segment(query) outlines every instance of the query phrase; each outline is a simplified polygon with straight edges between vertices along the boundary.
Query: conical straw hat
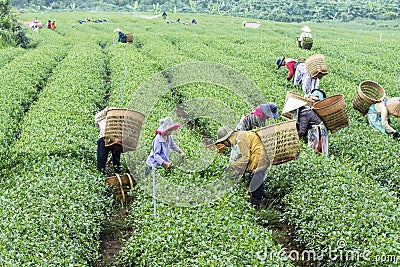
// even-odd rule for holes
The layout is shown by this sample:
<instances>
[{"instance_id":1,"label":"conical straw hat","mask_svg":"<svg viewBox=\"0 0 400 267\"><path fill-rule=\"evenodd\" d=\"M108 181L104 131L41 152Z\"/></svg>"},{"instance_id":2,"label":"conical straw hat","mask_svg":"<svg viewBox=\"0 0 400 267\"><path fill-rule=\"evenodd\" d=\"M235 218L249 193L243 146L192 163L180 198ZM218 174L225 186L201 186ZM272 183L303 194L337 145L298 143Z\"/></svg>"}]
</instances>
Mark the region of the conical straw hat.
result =
<instances>
[{"instance_id":1,"label":"conical straw hat","mask_svg":"<svg viewBox=\"0 0 400 267\"><path fill-rule=\"evenodd\" d=\"M311 32L311 28L310 30L309 26L305 25L307 26L305 26L300 29L304 32L306 32L310 33Z\"/></svg>"},{"instance_id":2,"label":"conical straw hat","mask_svg":"<svg viewBox=\"0 0 400 267\"><path fill-rule=\"evenodd\" d=\"M283 108L282 113L283 114L292 111L301 107L307 105L307 102L301 100L296 98L290 97L289 96Z\"/></svg>"},{"instance_id":3,"label":"conical straw hat","mask_svg":"<svg viewBox=\"0 0 400 267\"><path fill-rule=\"evenodd\" d=\"M389 98L386 104L387 109L389 113L389 115L397 117L400 117L400 97L392 97L394 98Z\"/></svg>"}]
</instances>

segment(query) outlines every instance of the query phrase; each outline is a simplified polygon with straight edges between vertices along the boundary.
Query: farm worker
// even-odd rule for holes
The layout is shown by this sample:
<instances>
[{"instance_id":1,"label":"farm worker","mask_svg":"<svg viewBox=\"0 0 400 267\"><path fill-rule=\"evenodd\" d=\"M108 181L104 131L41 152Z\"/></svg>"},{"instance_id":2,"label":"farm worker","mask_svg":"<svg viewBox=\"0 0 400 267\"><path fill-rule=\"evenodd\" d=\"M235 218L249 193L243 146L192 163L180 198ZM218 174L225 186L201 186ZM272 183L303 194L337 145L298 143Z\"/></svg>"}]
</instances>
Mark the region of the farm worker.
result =
<instances>
[{"instance_id":1,"label":"farm worker","mask_svg":"<svg viewBox=\"0 0 400 267\"><path fill-rule=\"evenodd\" d=\"M317 78L313 78L309 72L307 68L305 63L299 63L296 68L293 83L293 87L296 87L301 81L303 92L307 94L314 90L314 89L318 89L320 80Z\"/></svg>"},{"instance_id":2,"label":"farm worker","mask_svg":"<svg viewBox=\"0 0 400 267\"><path fill-rule=\"evenodd\" d=\"M185 157L184 153L175 143L172 136L172 132L178 130L182 124L174 123L171 117L167 117L159 120L159 128L155 131L156 135L153 139L151 152L146 161L146 170L145 175L148 175L153 167L156 168L160 166L163 166L167 168L173 167L169 160L169 157L171 149L177 152L181 157Z\"/></svg>"},{"instance_id":3,"label":"farm worker","mask_svg":"<svg viewBox=\"0 0 400 267\"><path fill-rule=\"evenodd\" d=\"M257 208L259 208L265 195L264 190L264 178L266 170L269 166L262 142L259 136L254 131L233 131L228 127L220 127L217 132L217 140L214 145L224 144L227 147L240 151L235 159L231 159L231 163L223 169L226 171L231 168L238 174L242 175L246 172L250 173L250 180L248 192L250 196L249 201Z\"/></svg>"},{"instance_id":4,"label":"farm worker","mask_svg":"<svg viewBox=\"0 0 400 267\"><path fill-rule=\"evenodd\" d=\"M315 101L319 101L324 99L326 98L326 94L323 90L319 89L313 89L310 93L305 95L306 97L310 98Z\"/></svg>"},{"instance_id":5,"label":"farm worker","mask_svg":"<svg viewBox=\"0 0 400 267\"><path fill-rule=\"evenodd\" d=\"M311 38L312 40L312 36L310 27L306 25L307 26L305 26L301 28L302 32L299 37L298 40L300 43L302 47L302 41L303 43L304 38Z\"/></svg>"},{"instance_id":6,"label":"farm worker","mask_svg":"<svg viewBox=\"0 0 400 267\"><path fill-rule=\"evenodd\" d=\"M276 104L272 102L267 102L269 103L259 105L251 112L242 118L242 119L235 129L237 131L249 131L253 129L264 127L268 119L273 118L275 119L279 117L279 115L277 111L278 108Z\"/></svg>"},{"instance_id":7,"label":"farm worker","mask_svg":"<svg viewBox=\"0 0 400 267\"><path fill-rule=\"evenodd\" d=\"M367 115L368 121L371 126L375 129L384 133L392 134L395 139L399 138L399 132L397 131L389 125L389 117L391 116L396 117L400 117L400 97L393 97L378 103L374 104L370 106Z\"/></svg>"},{"instance_id":8,"label":"farm worker","mask_svg":"<svg viewBox=\"0 0 400 267\"><path fill-rule=\"evenodd\" d=\"M51 24L51 29L54 30L56 29L56 21L54 20Z\"/></svg>"},{"instance_id":9,"label":"farm worker","mask_svg":"<svg viewBox=\"0 0 400 267\"><path fill-rule=\"evenodd\" d=\"M292 112L294 118L297 122L297 129L299 138L304 138L308 135L308 147L316 152L321 153L325 156L329 155L328 154L328 131L326 127L320 117L316 114L314 110L307 106L306 107L307 102L295 98L289 97L284 106L282 113Z\"/></svg>"},{"instance_id":10,"label":"farm worker","mask_svg":"<svg viewBox=\"0 0 400 267\"><path fill-rule=\"evenodd\" d=\"M289 58L282 57L282 58L277 60L276 64L278 65L278 69L282 66L286 66L287 70L288 68L289 73L287 77L287 80L290 81L294 75L295 73L296 65L298 62L298 60L297 59Z\"/></svg>"},{"instance_id":11,"label":"farm worker","mask_svg":"<svg viewBox=\"0 0 400 267\"><path fill-rule=\"evenodd\" d=\"M126 39L127 39L126 35L124 34L120 28L117 28L113 31L118 33L118 42L126 43Z\"/></svg>"},{"instance_id":12,"label":"farm worker","mask_svg":"<svg viewBox=\"0 0 400 267\"><path fill-rule=\"evenodd\" d=\"M51 29L51 20L48 20L47 25L48 29Z\"/></svg>"},{"instance_id":13,"label":"farm worker","mask_svg":"<svg viewBox=\"0 0 400 267\"><path fill-rule=\"evenodd\" d=\"M162 17L164 19L168 18L167 17L167 13L164 11L163 10Z\"/></svg>"},{"instance_id":14,"label":"farm worker","mask_svg":"<svg viewBox=\"0 0 400 267\"><path fill-rule=\"evenodd\" d=\"M114 168L117 173L120 171L120 157L122 150L115 146L106 147L105 143L106 121L106 116L108 111L115 108L110 107L106 107L95 115L95 125L99 130L99 134L97 142L97 168L99 172L105 173L105 168L107 163L108 157L110 150L112 154L112 160Z\"/></svg>"}]
</instances>

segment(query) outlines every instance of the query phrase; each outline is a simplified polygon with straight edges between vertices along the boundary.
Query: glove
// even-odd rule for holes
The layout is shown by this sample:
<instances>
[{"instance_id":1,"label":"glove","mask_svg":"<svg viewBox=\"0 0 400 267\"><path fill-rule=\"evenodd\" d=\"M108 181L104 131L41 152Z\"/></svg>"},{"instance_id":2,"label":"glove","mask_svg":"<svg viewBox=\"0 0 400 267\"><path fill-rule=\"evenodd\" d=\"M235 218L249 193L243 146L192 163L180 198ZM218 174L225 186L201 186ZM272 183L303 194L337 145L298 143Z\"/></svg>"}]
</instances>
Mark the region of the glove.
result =
<instances>
[{"instance_id":1,"label":"glove","mask_svg":"<svg viewBox=\"0 0 400 267\"><path fill-rule=\"evenodd\" d=\"M226 165L223 169L225 171L226 171L230 168L230 164Z\"/></svg>"},{"instance_id":2,"label":"glove","mask_svg":"<svg viewBox=\"0 0 400 267\"><path fill-rule=\"evenodd\" d=\"M400 135L399 132L395 131L397 132L393 133L393 138L395 139L399 138Z\"/></svg>"}]
</instances>

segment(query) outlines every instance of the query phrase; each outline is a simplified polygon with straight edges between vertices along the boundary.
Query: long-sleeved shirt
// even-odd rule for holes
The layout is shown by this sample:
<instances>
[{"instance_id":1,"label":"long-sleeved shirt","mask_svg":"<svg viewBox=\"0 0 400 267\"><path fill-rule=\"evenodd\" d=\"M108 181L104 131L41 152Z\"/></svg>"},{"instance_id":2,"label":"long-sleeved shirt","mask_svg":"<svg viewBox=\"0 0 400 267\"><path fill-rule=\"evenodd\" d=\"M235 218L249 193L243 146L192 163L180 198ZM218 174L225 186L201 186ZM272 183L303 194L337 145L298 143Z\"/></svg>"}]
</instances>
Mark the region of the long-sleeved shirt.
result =
<instances>
[{"instance_id":1,"label":"long-sleeved shirt","mask_svg":"<svg viewBox=\"0 0 400 267\"><path fill-rule=\"evenodd\" d=\"M235 161L231 163L231 167L235 170L241 173L248 171L254 173L260 170L265 170L268 166L267 157L261 140L259 136L255 132L249 131L243 132L233 132L228 139L232 146L238 145L240 152L240 158Z\"/></svg>"},{"instance_id":2,"label":"long-sleeved shirt","mask_svg":"<svg viewBox=\"0 0 400 267\"><path fill-rule=\"evenodd\" d=\"M310 108L301 108L299 112L298 119L299 123L298 128L298 134L300 138L303 138L307 133L307 129L311 129L312 125L317 125L321 123L322 121L320 117L315 113L315 111Z\"/></svg>"},{"instance_id":3,"label":"long-sleeved shirt","mask_svg":"<svg viewBox=\"0 0 400 267\"><path fill-rule=\"evenodd\" d=\"M302 88L305 93L310 93L313 89L317 89L319 86L319 79L317 78L312 78L307 68L305 63L299 63L296 68L294 80L293 82L293 86L295 86L302 82Z\"/></svg>"},{"instance_id":4,"label":"long-sleeved shirt","mask_svg":"<svg viewBox=\"0 0 400 267\"><path fill-rule=\"evenodd\" d=\"M157 134L153 140L152 143L152 148L150 154L147 159L146 162L147 166L154 166L156 167L161 166L164 161L169 162L169 157L171 149L179 153L181 153L181 149L176 145L171 135L168 136L167 140L164 139L163 135L159 134Z\"/></svg>"},{"instance_id":5,"label":"long-sleeved shirt","mask_svg":"<svg viewBox=\"0 0 400 267\"><path fill-rule=\"evenodd\" d=\"M241 131L249 131L253 129L260 128L264 127L265 125L266 117L264 116L261 118L257 116L254 114L248 114L239 124L236 129L236 130Z\"/></svg>"},{"instance_id":6,"label":"long-sleeved shirt","mask_svg":"<svg viewBox=\"0 0 400 267\"><path fill-rule=\"evenodd\" d=\"M99 129L99 133L98 138L102 138L105 137L106 123L106 116L108 111L116 108L111 107L107 107L95 114L95 119L94 117L96 127Z\"/></svg>"},{"instance_id":7,"label":"long-sleeved shirt","mask_svg":"<svg viewBox=\"0 0 400 267\"><path fill-rule=\"evenodd\" d=\"M287 80L291 80L295 73L296 66L296 62L297 63L295 59L291 58L287 58L286 60L285 58L285 65L287 68L289 72L288 77L287 75Z\"/></svg>"},{"instance_id":8,"label":"long-sleeved shirt","mask_svg":"<svg viewBox=\"0 0 400 267\"><path fill-rule=\"evenodd\" d=\"M389 117L389 113L386 107L385 102L380 102L375 104L375 108L377 112L381 115L381 119L382 125L385 129L387 134L392 134L396 132L396 130L389 125L388 119Z\"/></svg>"}]
</instances>

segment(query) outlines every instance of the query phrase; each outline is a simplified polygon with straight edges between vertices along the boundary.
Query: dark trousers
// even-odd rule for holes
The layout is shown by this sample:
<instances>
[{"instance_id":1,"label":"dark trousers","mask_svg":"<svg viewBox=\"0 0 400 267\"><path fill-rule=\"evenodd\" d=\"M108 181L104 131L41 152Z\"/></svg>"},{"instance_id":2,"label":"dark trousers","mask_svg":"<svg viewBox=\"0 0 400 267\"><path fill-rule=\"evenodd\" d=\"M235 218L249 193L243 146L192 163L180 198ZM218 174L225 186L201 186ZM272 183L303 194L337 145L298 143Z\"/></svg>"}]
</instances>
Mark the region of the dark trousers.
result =
<instances>
[{"instance_id":1,"label":"dark trousers","mask_svg":"<svg viewBox=\"0 0 400 267\"><path fill-rule=\"evenodd\" d=\"M115 171L115 172L119 172L120 166L121 165L120 160L121 151L113 149L113 147L106 147L104 138L99 138L97 142L97 168L99 172L103 172L104 173L106 165L109 152L111 151L112 155L112 159Z\"/></svg>"},{"instance_id":2,"label":"dark trousers","mask_svg":"<svg viewBox=\"0 0 400 267\"><path fill-rule=\"evenodd\" d=\"M251 177L249 189L250 192L252 197L257 199L260 200L264 198L265 198L264 185L264 179L266 171L267 170L260 170L257 172L252 174Z\"/></svg>"}]
</instances>

